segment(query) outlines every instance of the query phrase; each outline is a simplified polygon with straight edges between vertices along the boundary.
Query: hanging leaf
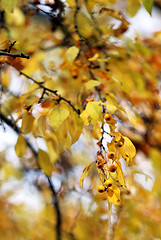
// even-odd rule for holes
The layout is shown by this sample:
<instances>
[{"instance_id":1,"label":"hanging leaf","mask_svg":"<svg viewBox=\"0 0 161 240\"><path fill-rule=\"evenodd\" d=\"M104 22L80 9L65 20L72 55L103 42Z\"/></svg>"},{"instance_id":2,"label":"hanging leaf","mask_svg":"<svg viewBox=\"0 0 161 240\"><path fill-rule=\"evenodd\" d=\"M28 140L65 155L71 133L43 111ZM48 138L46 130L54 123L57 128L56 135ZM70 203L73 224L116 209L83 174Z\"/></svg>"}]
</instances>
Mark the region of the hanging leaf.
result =
<instances>
[{"instance_id":1,"label":"hanging leaf","mask_svg":"<svg viewBox=\"0 0 161 240\"><path fill-rule=\"evenodd\" d=\"M92 91L94 87L99 86L101 83L99 81L93 80L89 80L85 85L88 90Z\"/></svg>"},{"instance_id":2,"label":"hanging leaf","mask_svg":"<svg viewBox=\"0 0 161 240\"><path fill-rule=\"evenodd\" d=\"M94 162L91 163L87 166L84 168L83 173L81 176L80 181L80 185L83 189L83 183L84 179L88 174L91 167Z\"/></svg>"},{"instance_id":3,"label":"hanging leaf","mask_svg":"<svg viewBox=\"0 0 161 240\"><path fill-rule=\"evenodd\" d=\"M37 121L37 125L42 136L44 136L46 131L46 117L43 115L39 117Z\"/></svg>"},{"instance_id":4,"label":"hanging leaf","mask_svg":"<svg viewBox=\"0 0 161 240\"><path fill-rule=\"evenodd\" d=\"M120 195L120 190L117 186L113 185L107 189L107 191L108 201L116 205L120 205L121 204Z\"/></svg>"},{"instance_id":5,"label":"hanging leaf","mask_svg":"<svg viewBox=\"0 0 161 240\"><path fill-rule=\"evenodd\" d=\"M31 132L33 125L34 118L31 113L26 111L23 115L22 118L22 123L21 130L22 132L27 134L27 133Z\"/></svg>"},{"instance_id":6,"label":"hanging leaf","mask_svg":"<svg viewBox=\"0 0 161 240\"><path fill-rule=\"evenodd\" d=\"M133 160L131 159L135 156L136 152L135 146L133 144L129 138L125 137L123 137L124 141L124 143L122 147L120 147L120 152L122 156L126 161L127 164Z\"/></svg>"},{"instance_id":7,"label":"hanging leaf","mask_svg":"<svg viewBox=\"0 0 161 240\"><path fill-rule=\"evenodd\" d=\"M151 15L151 13L153 5L153 0L141 0L143 1L143 5L149 14Z\"/></svg>"},{"instance_id":8,"label":"hanging leaf","mask_svg":"<svg viewBox=\"0 0 161 240\"><path fill-rule=\"evenodd\" d=\"M66 57L70 63L74 63L73 62L78 55L79 51L79 48L78 48L74 46L73 46L69 48L68 49L66 52Z\"/></svg>"},{"instance_id":9,"label":"hanging leaf","mask_svg":"<svg viewBox=\"0 0 161 240\"><path fill-rule=\"evenodd\" d=\"M23 134L19 134L16 145L15 146L15 151L17 156L21 158L22 157L23 157L26 152L27 144L25 138L21 135Z\"/></svg>"},{"instance_id":10,"label":"hanging leaf","mask_svg":"<svg viewBox=\"0 0 161 240\"><path fill-rule=\"evenodd\" d=\"M53 128L56 132L58 131L65 119L67 119L67 118L69 115L69 110L65 108L60 105L58 105L54 107L51 111L49 115L49 123Z\"/></svg>"},{"instance_id":11,"label":"hanging leaf","mask_svg":"<svg viewBox=\"0 0 161 240\"><path fill-rule=\"evenodd\" d=\"M101 102L88 102L85 110L81 113L80 117L81 117L84 123L84 124L89 125L91 122L91 124L95 124L98 121L103 121L102 114L102 107L100 103Z\"/></svg>"},{"instance_id":12,"label":"hanging leaf","mask_svg":"<svg viewBox=\"0 0 161 240\"><path fill-rule=\"evenodd\" d=\"M52 175L53 166L52 166L48 153L40 149L39 148L38 155L38 162L40 167L43 171L45 174L46 175L49 177Z\"/></svg>"},{"instance_id":13,"label":"hanging leaf","mask_svg":"<svg viewBox=\"0 0 161 240\"><path fill-rule=\"evenodd\" d=\"M126 188L123 174L121 163L119 161L115 161L116 167L117 167L116 172L117 178L119 182L119 183L122 187Z\"/></svg>"},{"instance_id":14,"label":"hanging leaf","mask_svg":"<svg viewBox=\"0 0 161 240\"><path fill-rule=\"evenodd\" d=\"M6 11L10 12L13 11L13 10L17 3L17 0L1 0L1 4L3 9Z\"/></svg>"}]
</instances>

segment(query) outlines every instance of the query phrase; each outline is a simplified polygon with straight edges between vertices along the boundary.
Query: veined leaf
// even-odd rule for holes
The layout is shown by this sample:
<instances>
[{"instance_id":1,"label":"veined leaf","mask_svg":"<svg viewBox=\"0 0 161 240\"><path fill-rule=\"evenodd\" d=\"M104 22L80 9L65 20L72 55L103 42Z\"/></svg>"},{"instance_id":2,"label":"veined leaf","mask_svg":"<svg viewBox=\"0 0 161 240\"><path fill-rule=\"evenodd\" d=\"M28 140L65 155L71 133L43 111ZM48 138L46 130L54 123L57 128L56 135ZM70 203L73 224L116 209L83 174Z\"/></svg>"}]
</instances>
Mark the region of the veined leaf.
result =
<instances>
[{"instance_id":1,"label":"veined leaf","mask_svg":"<svg viewBox=\"0 0 161 240\"><path fill-rule=\"evenodd\" d=\"M19 157L23 157L26 152L27 144L25 138L21 135L23 134L19 134L16 145L15 146L15 151L17 156Z\"/></svg>"},{"instance_id":2,"label":"veined leaf","mask_svg":"<svg viewBox=\"0 0 161 240\"><path fill-rule=\"evenodd\" d=\"M69 115L69 110L65 108L60 105L58 105L54 107L51 111L49 115L49 122L50 124L56 132L58 131L65 119L67 119L67 118Z\"/></svg>"},{"instance_id":3,"label":"veined leaf","mask_svg":"<svg viewBox=\"0 0 161 240\"><path fill-rule=\"evenodd\" d=\"M79 48L75 47L77 46L73 46L69 48L68 49L66 52L66 57L71 64L75 59L77 56L79 52Z\"/></svg>"},{"instance_id":4,"label":"veined leaf","mask_svg":"<svg viewBox=\"0 0 161 240\"><path fill-rule=\"evenodd\" d=\"M80 181L80 185L83 189L83 183L84 179L88 174L91 167L94 162L91 163L87 166L84 168L83 173L81 176Z\"/></svg>"},{"instance_id":5,"label":"veined leaf","mask_svg":"<svg viewBox=\"0 0 161 240\"><path fill-rule=\"evenodd\" d=\"M46 175L50 177L52 174L53 167L50 160L48 153L40 149L39 148L38 155L38 162L40 166L40 167L43 171L45 174Z\"/></svg>"}]
</instances>

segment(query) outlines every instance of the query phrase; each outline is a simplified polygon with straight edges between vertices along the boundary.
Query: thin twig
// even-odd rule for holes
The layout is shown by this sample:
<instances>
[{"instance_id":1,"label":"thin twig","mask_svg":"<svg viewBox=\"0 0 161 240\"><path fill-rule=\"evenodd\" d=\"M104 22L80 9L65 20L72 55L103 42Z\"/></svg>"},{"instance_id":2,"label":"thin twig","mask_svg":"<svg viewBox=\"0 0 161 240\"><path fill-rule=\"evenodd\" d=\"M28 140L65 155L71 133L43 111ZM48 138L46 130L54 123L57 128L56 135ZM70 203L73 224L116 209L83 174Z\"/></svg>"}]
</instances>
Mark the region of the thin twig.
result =
<instances>
[{"instance_id":1,"label":"thin twig","mask_svg":"<svg viewBox=\"0 0 161 240\"><path fill-rule=\"evenodd\" d=\"M12 54L8 52L0 52L0 56L9 56L14 58L14 59L18 57L20 58L24 58L29 59L29 56L26 55L22 53L20 54Z\"/></svg>"}]
</instances>

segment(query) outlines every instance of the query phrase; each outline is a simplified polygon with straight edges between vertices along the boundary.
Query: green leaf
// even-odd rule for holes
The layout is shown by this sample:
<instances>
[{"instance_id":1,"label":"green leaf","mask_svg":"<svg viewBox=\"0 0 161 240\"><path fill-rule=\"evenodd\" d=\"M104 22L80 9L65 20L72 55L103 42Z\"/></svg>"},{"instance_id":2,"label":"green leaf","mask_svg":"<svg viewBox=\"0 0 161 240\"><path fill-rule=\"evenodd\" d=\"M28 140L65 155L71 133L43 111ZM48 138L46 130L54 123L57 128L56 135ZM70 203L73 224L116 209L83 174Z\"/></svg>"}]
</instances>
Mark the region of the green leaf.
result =
<instances>
[{"instance_id":1,"label":"green leaf","mask_svg":"<svg viewBox=\"0 0 161 240\"><path fill-rule=\"evenodd\" d=\"M151 15L151 13L153 5L153 0L141 0L143 1L143 5L149 14Z\"/></svg>"},{"instance_id":2,"label":"green leaf","mask_svg":"<svg viewBox=\"0 0 161 240\"><path fill-rule=\"evenodd\" d=\"M1 4L3 9L6 11L10 12L13 11L13 10L17 3L17 0L1 0Z\"/></svg>"},{"instance_id":3,"label":"green leaf","mask_svg":"<svg viewBox=\"0 0 161 240\"><path fill-rule=\"evenodd\" d=\"M74 46L73 46L69 48L68 49L66 52L66 57L71 64L75 59L77 56L79 52L79 48L78 48Z\"/></svg>"},{"instance_id":4,"label":"green leaf","mask_svg":"<svg viewBox=\"0 0 161 240\"><path fill-rule=\"evenodd\" d=\"M53 167L50 160L48 153L40 149L39 148L38 155L38 162L40 167L43 171L45 174L46 175L50 177L52 174Z\"/></svg>"},{"instance_id":5,"label":"green leaf","mask_svg":"<svg viewBox=\"0 0 161 240\"><path fill-rule=\"evenodd\" d=\"M67 118L69 115L69 110L59 105L58 105L52 109L49 115L49 123L53 128L56 132L60 129L61 126L65 119L67 119Z\"/></svg>"},{"instance_id":6,"label":"green leaf","mask_svg":"<svg viewBox=\"0 0 161 240\"><path fill-rule=\"evenodd\" d=\"M16 145L15 146L15 151L17 156L21 158L22 157L23 157L26 152L27 144L25 138L21 135L23 134L19 134Z\"/></svg>"}]
</instances>

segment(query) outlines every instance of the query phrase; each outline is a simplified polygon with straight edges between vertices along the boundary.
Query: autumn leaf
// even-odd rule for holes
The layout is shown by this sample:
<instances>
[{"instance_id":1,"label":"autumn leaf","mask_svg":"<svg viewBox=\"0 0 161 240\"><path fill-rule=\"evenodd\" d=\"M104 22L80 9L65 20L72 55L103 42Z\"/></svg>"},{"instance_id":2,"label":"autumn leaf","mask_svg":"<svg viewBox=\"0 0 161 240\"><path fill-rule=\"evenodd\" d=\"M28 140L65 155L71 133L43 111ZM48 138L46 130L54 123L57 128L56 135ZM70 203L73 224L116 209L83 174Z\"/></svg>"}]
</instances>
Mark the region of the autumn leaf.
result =
<instances>
[{"instance_id":1,"label":"autumn leaf","mask_svg":"<svg viewBox=\"0 0 161 240\"><path fill-rule=\"evenodd\" d=\"M83 173L80 178L80 185L83 189L83 182L85 178L88 174L91 167L94 162L91 163L87 166L84 168Z\"/></svg>"},{"instance_id":2,"label":"autumn leaf","mask_svg":"<svg viewBox=\"0 0 161 240\"><path fill-rule=\"evenodd\" d=\"M94 87L99 86L101 83L99 81L93 80L89 80L85 85L88 90L92 91Z\"/></svg>"},{"instance_id":3,"label":"autumn leaf","mask_svg":"<svg viewBox=\"0 0 161 240\"><path fill-rule=\"evenodd\" d=\"M23 157L26 152L27 144L25 138L21 135L23 134L19 134L16 145L15 146L15 151L17 156L21 158L22 157Z\"/></svg>"},{"instance_id":4,"label":"autumn leaf","mask_svg":"<svg viewBox=\"0 0 161 240\"><path fill-rule=\"evenodd\" d=\"M107 189L107 193L108 201L114 204L114 205L118 205L118 207L121 203L120 196L120 190L117 186L113 185Z\"/></svg>"},{"instance_id":5,"label":"autumn leaf","mask_svg":"<svg viewBox=\"0 0 161 240\"><path fill-rule=\"evenodd\" d=\"M122 156L126 161L127 164L132 161L132 160L136 153L136 151L135 147L129 138L123 136L124 142L123 146L121 147L120 148L120 152Z\"/></svg>"},{"instance_id":6,"label":"autumn leaf","mask_svg":"<svg viewBox=\"0 0 161 240\"><path fill-rule=\"evenodd\" d=\"M49 122L50 124L56 132L58 131L65 119L67 119L67 118L69 115L69 110L65 108L60 105L55 106L50 112L49 115Z\"/></svg>"},{"instance_id":7,"label":"autumn leaf","mask_svg":"<svg viewBox=\"0 0 161 240\"><path fill-rule=\"evenodd\" d=\"M45 174L46 175L49 177L52 175L53 167L49 157L48 153L40 149L39 148L38 155L38 162L40 167L43 171Z\"/></svg>"},{"instance_id":8,"label":"autumn leaf","mask_svg":"<svg viewBox=\"0 0 161 240\"><path fill-rule=\"evenodd\" d=\"M23 115L22 118L22 123L21 130L23 133L27 133L31 132L33 125L34 118L31 113L26 111Z\"/></svg>"},{"instance_id":9,"label":"autumn leaf","mask_svg":"<svg viewBox=\"0 0 161 240\"><path fill-rule=\"evenodd\" d=\"M85 110L81 113L80 117L81 117L85 125L94 124L98 121L102 121L103 120L102 115L102 107L100 102L88 102Z\"/></svg>"},{"instance_id":10,"label":"autumn leaf","mask_svg":"<svg viewBox=\"0 0 161 240\"><path fill-rule=\"evenodd\" d=\"M79 52L79 48L75 47L77 46L73 46L69 48L68 49L66 52L66 56L67 60L71 63L73 63L73 62L77 56Z\"/></svg>"},{"instance_id":11,"label":"autumn leaf","mask_svg":"<svg viewBox=\"0 0 161 240\"><path fill-rule=\"evenodd\" d=\"M13 11L13 10L17 3L17 0L6 0L8 1L4 0L1 0L2 8L6 11L10 12Z\"/></svg>"}]
</instances>

